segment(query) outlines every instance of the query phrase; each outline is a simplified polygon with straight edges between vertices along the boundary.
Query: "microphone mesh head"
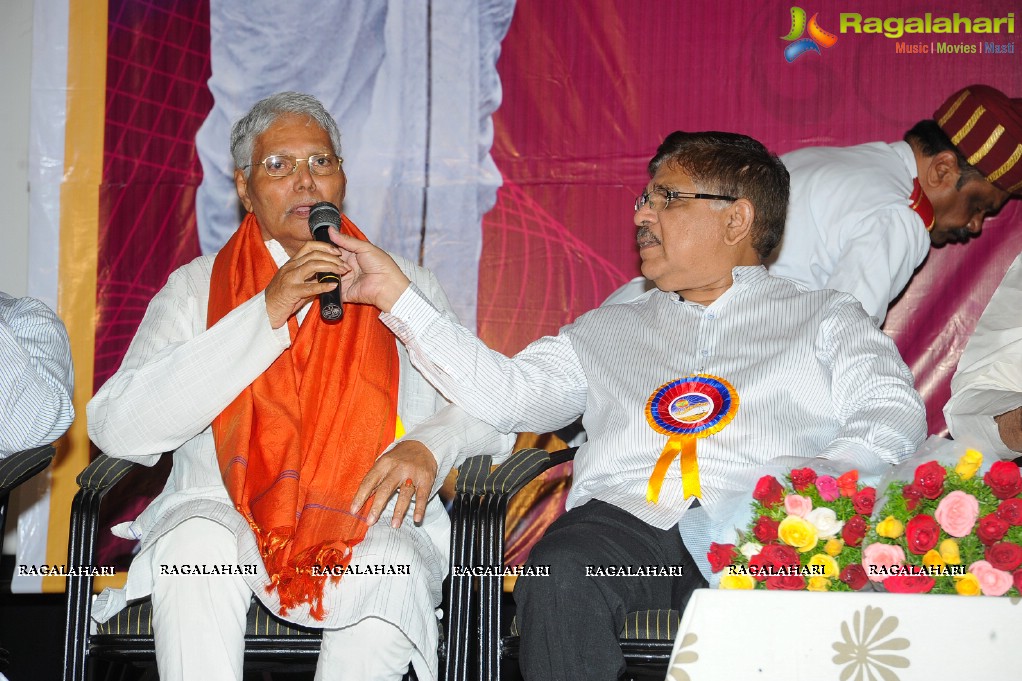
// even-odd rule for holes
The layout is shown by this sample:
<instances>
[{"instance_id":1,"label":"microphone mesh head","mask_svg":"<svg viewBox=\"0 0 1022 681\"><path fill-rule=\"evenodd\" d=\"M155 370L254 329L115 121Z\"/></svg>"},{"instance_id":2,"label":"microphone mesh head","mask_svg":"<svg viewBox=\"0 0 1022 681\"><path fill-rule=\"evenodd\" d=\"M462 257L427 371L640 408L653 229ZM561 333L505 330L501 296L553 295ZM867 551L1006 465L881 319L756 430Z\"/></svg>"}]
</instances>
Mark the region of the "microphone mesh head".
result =
<instances>
[{"instance_id":1,"label":"microphone mesh head","mask_svg":"<svg viewBox=\"0 0 1022 681\"><path fill-rule=\"evenodd\" d=\"M339 210L335 205L329 202L324 201L315 204L311 207L308 219L310 230L314 235L317 230L326 228L333 226L339 229L341 223Z\"/></svg>"}]
</instances>

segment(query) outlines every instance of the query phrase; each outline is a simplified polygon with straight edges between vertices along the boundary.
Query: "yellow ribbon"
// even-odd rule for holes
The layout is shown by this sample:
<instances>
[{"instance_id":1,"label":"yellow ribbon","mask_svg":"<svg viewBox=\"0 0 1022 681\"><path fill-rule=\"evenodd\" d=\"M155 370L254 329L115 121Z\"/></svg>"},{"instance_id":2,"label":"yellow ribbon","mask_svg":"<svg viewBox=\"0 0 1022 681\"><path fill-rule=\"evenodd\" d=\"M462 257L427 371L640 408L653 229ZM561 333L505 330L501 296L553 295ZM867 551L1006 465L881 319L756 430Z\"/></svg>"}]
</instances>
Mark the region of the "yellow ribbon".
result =
<instances>
[{"instance_id":1,"label":"yellow ribbon","mask_svg":"<svg viewBox=\"0 0 1022 681\"><path fill-rule=\"evenodd\" d=\"M673 435L669 439L658 460L649 479L647 490L647 501L651 503L658 503L660 492L667 472L675 457L680 456L680 466L682 475L683 495L685 499L691 496L701 498L701 490L696 452L696 437L691 435Z\"/></svg>"}]
</instances>

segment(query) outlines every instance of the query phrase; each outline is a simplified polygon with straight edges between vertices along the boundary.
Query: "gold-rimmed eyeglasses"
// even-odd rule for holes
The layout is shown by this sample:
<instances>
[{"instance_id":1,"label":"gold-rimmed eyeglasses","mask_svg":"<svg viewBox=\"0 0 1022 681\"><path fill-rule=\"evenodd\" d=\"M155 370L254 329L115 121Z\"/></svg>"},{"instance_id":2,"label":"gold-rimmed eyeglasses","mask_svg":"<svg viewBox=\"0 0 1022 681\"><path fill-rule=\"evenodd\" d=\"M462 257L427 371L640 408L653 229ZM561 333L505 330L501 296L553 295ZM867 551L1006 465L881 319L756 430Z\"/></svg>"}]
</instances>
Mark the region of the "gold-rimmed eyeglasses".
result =
<instances>
[{"instance_id":1,"label":"gold-rimmed eyeglasses","mask_svg":"<svg viewBox=\"0 0 1022 681\"><path fill-rule=\"evenodd\" d=\"M262 165L271 177L286 177L296 172L301 162L305 161L308 165L309 170L313 175L324 176L335 174L340 170L343 159L331 153L312 154L308 159L301 159L286 155L271 155L262 160L258 165ZM242 168L246 169L258 164L250 164Z\"/></svg>"}]
</instances>

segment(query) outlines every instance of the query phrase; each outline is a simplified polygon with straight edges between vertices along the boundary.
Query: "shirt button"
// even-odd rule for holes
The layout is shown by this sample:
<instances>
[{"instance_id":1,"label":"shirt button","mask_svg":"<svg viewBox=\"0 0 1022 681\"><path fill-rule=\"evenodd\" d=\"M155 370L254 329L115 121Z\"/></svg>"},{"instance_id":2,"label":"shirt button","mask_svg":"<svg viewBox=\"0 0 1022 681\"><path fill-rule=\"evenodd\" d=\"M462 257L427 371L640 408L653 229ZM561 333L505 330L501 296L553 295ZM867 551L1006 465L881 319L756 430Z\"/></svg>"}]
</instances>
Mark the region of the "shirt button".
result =
<instances>
[{"instance_id":1,"label":"shirt button","mask_svg":"<svg viewBox=\"0 0 1022 681\"><path fill-rule=\"evenodd\" d=\"M714 320L716 317L715 313L710 312L706 313L705 318L708 320Z\"/></svg>"},{"instance_id":2,"label":"shirt button","mask_svg":"<svg viewBox=\"0 0 1022 681\"><path fill-rule=\"evenodd\" d=\"M711 352L707 349L702 349L700 354L704 357L707 357L710 353Z\"/></svg>"}]
</instances>

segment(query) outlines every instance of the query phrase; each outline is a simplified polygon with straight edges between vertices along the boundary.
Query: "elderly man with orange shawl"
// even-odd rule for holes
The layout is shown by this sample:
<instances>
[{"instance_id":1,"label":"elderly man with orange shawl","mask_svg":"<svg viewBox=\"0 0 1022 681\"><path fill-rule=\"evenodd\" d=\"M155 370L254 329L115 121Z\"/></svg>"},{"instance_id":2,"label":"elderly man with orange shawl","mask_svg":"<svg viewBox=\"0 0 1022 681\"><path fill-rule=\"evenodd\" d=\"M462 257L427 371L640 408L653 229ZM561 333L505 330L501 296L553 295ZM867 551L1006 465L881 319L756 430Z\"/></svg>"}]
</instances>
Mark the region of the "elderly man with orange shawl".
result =
<instances>
[{"instance_id":1,"label":"elderly man with orange shawl","mask_svg":"<svg viewBox=\"0 0 1022 681\"><path fill-rule=\"evenodd\" d=\"M419 680L437 678L437 607L447 566L449 521L435 493L460 454L508 451L510 440L451 406L440 411L446 402L410 364L405 351L371 306L345 304L341 323L328 323L320 319L319 296L337 284L317 282L317 274L343 271L337 247L313 240L308 226L311 206L324 201L342 206L346 184L336 123L315 97L284 92L262 100L233 127L231 143L237 192L248 214L221 252L181 266L153 299L120 368L88 404L90 438L107 454L153 465L162 452L173 451L173 467L165 490L134 522L113 528L118 535L142 540L124 590L103 592L93 611L98 622L111 617L129 601L151 595L160 679L242 679L244 632L252 595L289 622L325 629L316 679L400 679L411 663ZM400 260L404 272L440 307L449 311L447 299L431 272ZM345 216L341 230L362 240L364 235ZM407 444L394 452L386 449L408 427ZM414 522L401 522L415 497Z\"/></svg>"}]
</instances>

